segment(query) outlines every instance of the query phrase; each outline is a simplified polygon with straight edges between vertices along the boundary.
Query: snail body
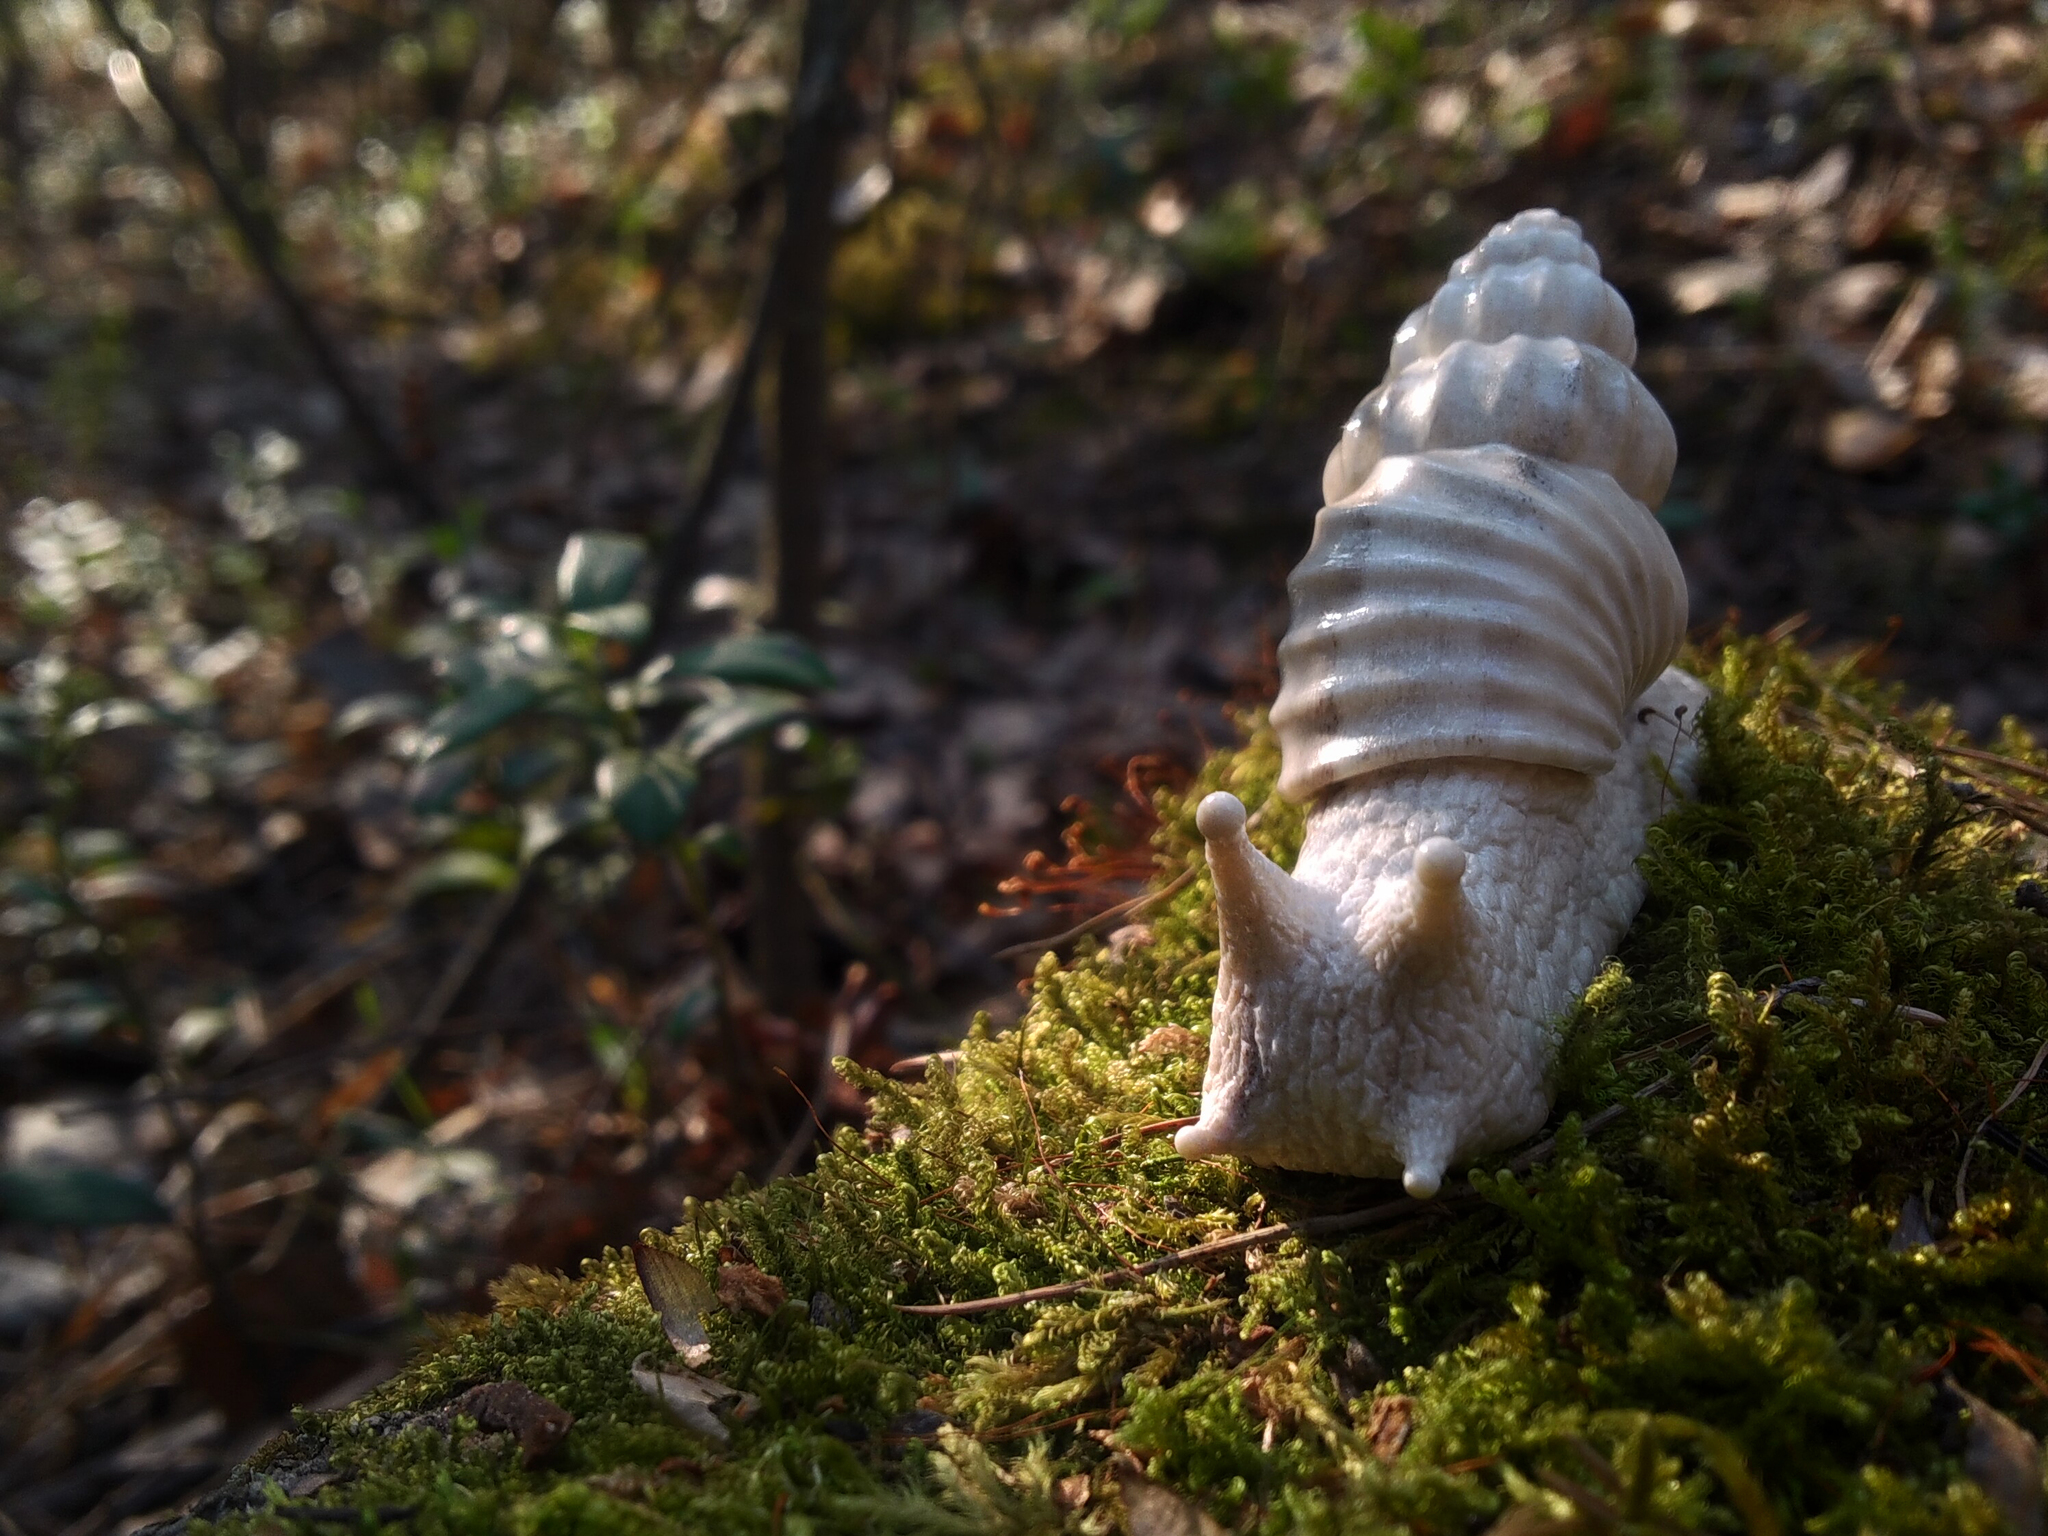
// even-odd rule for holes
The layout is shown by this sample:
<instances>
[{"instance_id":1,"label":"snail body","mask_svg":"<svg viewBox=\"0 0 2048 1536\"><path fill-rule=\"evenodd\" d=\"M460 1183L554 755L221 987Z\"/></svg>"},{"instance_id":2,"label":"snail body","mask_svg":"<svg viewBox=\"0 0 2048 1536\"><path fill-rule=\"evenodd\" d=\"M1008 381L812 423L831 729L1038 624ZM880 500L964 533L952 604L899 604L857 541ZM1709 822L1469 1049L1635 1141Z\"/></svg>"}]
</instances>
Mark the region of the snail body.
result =
<instances>
[{"instance_id":1,"label":"snail body","mask_svg":"<svg viewBox=\"0 0 2048 1536\"><path fill-rule=\"evenodd\" d=\"M1178 1150L1306 1170L1402 1178L1411 1195L1434 1195L1446 1169L1529 1136L1549 1114L1555 1023L1619 941L1645 894L1637 864L1650 825L1694 784L1696 749L1689 730L1706 690L1668 665L1682 641L1687 602L1682 571L1650 509L1667 488L1675 453L1669 422L1633 375L1633 323L1574 224L1547 209L1499 225L1398 332L1388 379L1361 402L1324 471L1326 499L1309 553L1289 581L1294 618L1280 651L1282 686L1272 716L1282 749L1281 793L1310 802L1303 848L1291 876L1252 847L1235 797L1212 794L1197 811L1216 888L1222 949L1200 1121L1177 1134Z\"/></svg>"}]
</instances>

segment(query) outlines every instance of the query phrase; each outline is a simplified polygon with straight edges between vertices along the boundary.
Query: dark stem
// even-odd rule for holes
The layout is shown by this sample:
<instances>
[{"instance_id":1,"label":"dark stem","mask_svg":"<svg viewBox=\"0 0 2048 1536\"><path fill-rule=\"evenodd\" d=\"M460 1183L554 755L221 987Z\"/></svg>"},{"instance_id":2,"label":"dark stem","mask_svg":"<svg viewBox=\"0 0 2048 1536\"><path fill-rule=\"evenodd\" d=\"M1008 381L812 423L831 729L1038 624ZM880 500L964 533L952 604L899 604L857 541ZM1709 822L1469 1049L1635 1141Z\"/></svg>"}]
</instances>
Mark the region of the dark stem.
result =
<instances>
[{"instance_id":1,"label":"dark stem","mask_svg":"<svg viewBox=\"0 0 2048 1536\"><path fill-rule=\"evenodd\" d=\"M827 476L829 281L835 234L832 215L841 145L853 118L845 68L871 21L875 0L809 0L805 11L796 88L783 160L784 214L771 283L777 302L779 337L775 384L772 512L761 541L761 581L768 598L768 626L815 639L822 588L823 503ZM749 946L752 968L767 1006L783 1012L816 985L812 916L796 865L802 834L792 756L763 743L750 766L754 824Z\"/></svg>"},{"instance_id":2,"label":"dark stem","mask_svg":"<svg viewBox=\"0 0 2048 1536\"><path fill-rule=\"evenodd\" d=\"M721 495L735 465L751 414L751 403L768 337L773 328L781 245L779 241L752 301L747 343L719 406L717 420L709 435L710 447L690 498L663 537L650 602L650 620L640 659L651 653L672 629L684 584L697 563L699 537Z\"/></svg>"},{"instance_id":3,"label":"dark stem","mask_svg":"<svg viewBox=\"0 0 2048 1536\"><path fill-rule=\"evenodd\" d=\"M203 1127L193 1119L189 1106L175 1095L183 1077L160 1020L127 964L124 948L102 942L99 953L101 968L121 999L123 1007L142 1031L156 1079L169 1091L162 1108L171 1133L173 1162L184 1166L188 1180L185 1234L218 1320L266 1411L281 1409L280 1384L267 1359L256 1348L232 1283L232 1272L206 1225L209 1174L195 1147ZM65 852L66 829L71 823L77 785L66 775L63 789L49 797L55 833L51 840L59 886L76 915L89 923L96 920L73 899L74 875Z\"/></svg>"},{"instance_id":4,"label":"dark stem","mask_svg":"<svg viewBox=\"0 0 2048 1536\"><path fill-rule=\"evenodd\" d=\"M0 80L0 142L5 144L8 154L7 164L11 174L19 179L29 157L24 121L30 76L30 58L19 29L18 18L12 5L0 4L0 49L4 49L5 78Z\"/></svg>"},{"instance_id":5,"label":"dark stem","mask_svg":"<svg viewBox=\"0 0 2048 1536\"><path fill-rule=\"evenodd\" d=\"M202 131L170 89L169 84L119 18L113 0L97 0L102 19L137 62L144 82L170 125L178 143L206 176L244 247L320 373L341 402L349 422L371 456L382 479L430 521L445 521L448 514L430 483L402 453L337 346L286 272L284 241L271 215L249 198L212 149Z\"/></svg>"},{"instance_id":6,"label":"dark stem","mask_svg":"<svg viewBox=\"0 0 2048 1536\"><path fill-rule=\"evenodd\" d=\"M397 1042L400 1052L398 1062L386 1078L384 1089L366 1107L374 1109L384 1096L412 1067L491 948L530 884L531 866L523 868L512 884L493 894L465 932L461 942L445 964L434 985Z\"/></svg>"}]
</instances>

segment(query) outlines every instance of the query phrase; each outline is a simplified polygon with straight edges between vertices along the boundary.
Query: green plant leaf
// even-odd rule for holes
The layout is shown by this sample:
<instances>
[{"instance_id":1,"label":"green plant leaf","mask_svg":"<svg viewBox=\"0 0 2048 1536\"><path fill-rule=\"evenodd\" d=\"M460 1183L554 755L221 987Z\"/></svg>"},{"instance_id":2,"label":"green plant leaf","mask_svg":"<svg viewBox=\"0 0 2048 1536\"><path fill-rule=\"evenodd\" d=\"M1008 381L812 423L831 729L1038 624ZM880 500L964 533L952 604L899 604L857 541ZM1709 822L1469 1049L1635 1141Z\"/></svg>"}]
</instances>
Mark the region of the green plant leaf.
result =
<instances>
[{"instance_id":1,"label":"green plant leaf","mask_svg":"<svg viewBox=\"0 0 2048 1536\"><path fill-rule=\"evenodd\" d=\"M11 1031L17 1042L79 1045L88 1042L121 1017L124 1010L112 990L96 982L69 980L49 983L36 993L31 1007L25 1012Z\"/></svg>"},{"instance_id":2,"label":"green plant leaf","mask_svg":"<svg viewBox=\"0 0 2048 1536\"><path fill-rule=\"evenodd\" d=\"M719 986L708 974L699 978L668 1006L662 1016L662 1028L671 1042L680 1043L689 1039L704 1024L717 1016L720 1000Z\"/></svg>"},{"instance_id":3,"label":"green plant leaf","mask_svg":"<svg viewBox=\"0 0 2048 1536\"><path fill-rule=\"evenodd\" d=\"M376 693L358 699L346 706L328 726L328 734L337 741L364 730L386 727L416 719L426 711L423 702L412 694L394 691Z\"/></svg>"},{"instance_id":4,"label":"green plant leaf","mask_svg":"<svg viewBox=\"0 0 2048 1536\"><path fill-rule=\"evenodd\" d=\"M567 628L607 639L631 643L643 638L647 632L650 620L648 606L640 602L623 602L602 607L572 612L563 620Z\"/></svg>"},{"instance_id":5,"label":"green plant leaf","mask_svg":"<svg viewBox=\"0 0 2048 1536\"><path fill-rule=\"evenodd\" d=\"M647 547L642 539L614 533L597 532L574 535L567 541L557 569L556 586L563 609L573 615L624 604L645 561Z\"/></svg>"},{"instance_id":6,"label":"green plant leaf","mask_svg":"<svg viewBox=\"0 0 2048 1536\"><path fill-rule=\"evenodd\" d=\"M0 1219L41 1226L85 1228L168 1221L169 1216L150 1184L92 1167L17 1167L0 1170Z\"/></svg>"},{"instance_id":7,"label":"green plant leaf","mask_svg":"<svg viewBox=\"0 0 2048 1536\"><path fill-rule=\"evenodd\" d=\"M475 741L529 709L541 701L542 691L531 679L521 676L512 676L489 682L437 712L425 725L415 754L418 761L425 762Z\"/></svg>"},{"instance_id":8,"label":"green plant leaf","mask_svg":"<svg viewBox=\"0 0 2048 1536\"><path fill-rule=\"evenodd\" d=\"M0 896L19 901L32 902L61 902L64 894L62 886L44 878L21 870L0 870Z\"/></svg>"},{"instance_id":9,"label":"green plant leaf","mask_svg":"<svg viewBox=\"0 0 2048 1536\"><path fill-rule=\"evenodd\" d=\"M727 637L709 646L678 653L672 663L677 674L717 678L731 684L783 689L800 693L815 693L833 687L835 680L828 666L813 648L797 636L780 632L761 632Z\"/></svg>"},{"instance_id":10,"label":"green plant leaf","mask_svg":"<svg viewBox=\"0 0 2048 1536\"><path fill-rule=\"evenodd\" d=\"M505 890L517 880L517 871L501 858L475 849L453 849L435 856L415 871L405 882L403 900L409 904L435 894L474 889Z\"/></svg>"},{"instance_id":11,"label":"green plant leaf","mask_svg":"<svg viewBox=\"0 0 2048 1536\"><path fill-rule=\"evenodd\" d=\"M717 859L734 870L744 870L747 866L750 851L745 837L731 823L721 820L706 824L691 839L692 846L705 856Z\"/></svg>"},{"instance_id":12,"label":"green plant leaf","mask_svg":"<svg viewBox=\"0 0 2048 1536\"><path fill-rule=\"evenodd\" d=\"M551 739L517 747L505 753L496 766L495 782L503 789L518 795L534 789L552 776L578 762L579 753L567 740Z\"/></svg>"},{"instance_id":13,"label":"green plant leaf","mask_svg":"<svg viewBox=\"0 0 2048 1536\"><path fill-rule=\"evenodd\" d=\"M557 802L543 802L526 805L522 811L522 833L519 854L522 863L530 863L567 838L601 820L604 811L599 802L589 796L576 796Z\"/></svg>"},{"instance_id":14,"label":"green plant leaf","mask_svg":"<svg viewBox=\"0 0 2048 1536\"><path fill-rule=\"evenodd\" d=\"M68 719L66 729L74 737L84 737L135 726L157 723L160 717L155 709L138 699L114 698L87 704L76 710Z\"/></svg>"},{"instance_id":15,"label":"green plant leaf","mask_svg":"<svg viewBox=\"0 0 2048 1536\"><path fill-rule=\"evenodd\" d=\"M677 829L687 811L696 778L693 762L671 746L652 753L625 751L612 754L600 763L596 772L596 788L619 826L635 842L647 846L663 841Z\"/></svg>"},{"instance_id":16,"label":"green plant leaf","mask_svg":"<svg viewBox=\"0 0 2048 1536\"><path fill-rule=\"evenodd\" d=\"M703 761L743 739L803 713L807 701L799 694L777 689L742 687L705 703L687 717L671 742L693 762Z\"/></svg>"},{"instance_id":17,"label":"green plant leaf","mask_svg":"<svg viewBox=\"0 0 2048 1536\"><path fill-rule=\"evenodd\" d=\"M28 714L15 699L0 699L0 756L25 756L29 751L35 735L34 725Z\"/></svg>"},{"instance_id":18,"label":"green plant leaf","mask_svg":"<svg viewBox=\"0 0 2048 1536\"><path fill-rule=\"evenodd\" d=\"M479 763L474 751L450 752L416 766L408 778L407 797L410 808L419 814L432 814L448 810L460 794L475 779Z\"/></svg>"}]
</instances>

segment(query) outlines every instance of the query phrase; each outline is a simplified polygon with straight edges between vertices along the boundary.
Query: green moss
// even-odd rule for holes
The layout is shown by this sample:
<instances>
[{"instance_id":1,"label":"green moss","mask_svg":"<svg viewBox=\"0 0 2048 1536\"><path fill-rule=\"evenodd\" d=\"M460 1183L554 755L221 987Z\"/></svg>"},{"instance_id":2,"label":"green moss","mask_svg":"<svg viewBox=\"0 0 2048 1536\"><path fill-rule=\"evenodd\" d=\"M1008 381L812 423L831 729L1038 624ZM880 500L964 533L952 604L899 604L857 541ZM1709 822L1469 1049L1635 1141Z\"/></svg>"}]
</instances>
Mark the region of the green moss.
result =
<instances>
[{"instance_id":1,"label":"green moss","mask_svg":"<svg viewBox=\"0 0 2048 1536\"><path fill-rule=\"evenodd\" d=\"M1087 1276L1263 1222L1385 1200L1388 1186L1184 1161L1136 1127L1196 1109L1201 1064L1184 1053L1134 1048L1166 1025L1206 1035L1216 931L1205 872L1153 914L1151 944L1040 964L1026 1022L1000 1035L978 1023L958 1061L909 1085L846 1069L875 1103L867 1135L844 1129L813 1174L695 1206L666 1243L706 1271L740 1258L782 1279L791 1299L775 1317L714 1315L715 1375L763 1400L721 1452L669 1422L630 1384L633 1357L666 1348L623 1254L592 1262L580 1284L510 1276L491 1319L468 1321L366 1402L302 1426L358 1477L323 1494L358 1505L418 1504L413 1531L1105 1531L1122 1528L1108 1458L1121 1449L1236 1529L1293 1532L1477 1530L1519 1503L1562 1517L1572 1486L1602 1489L1639 1518L1710 1531L1996 1531L1999 1517L1965 1472L1932 1383L1945 1356L1972 1389L2039 1434L2048 1410L2012 1353L2048 1344L2048 1183L2004 1149L1979 1145L1966 1207L1935 1246L1890 1248L1906 1200L1945 1211L1966 1140L2048 1036L2048 925L2011 902L2033 846L2008 813L2025 782L1978 762L1993 790L1961 788L1931 744L1952 729L1938 711L1908 720L1849 664L1828 670L1787 647L1739 641L1694 659L1718 690L1703 719L1705 783L1652 834L1649 901L1621 951L1563 1026L1556 1154L1531 1171L1475 1170L1479 1200L1326 1248L1301 1243L1008 1312L931 1320L897 1313L893 1303L970 1298ZM579 1416L557 1456L528 1471L500 1437L443 1436L399 1413L495 1378L521 1380ZM1191 807L1209 788L1231 787L1255 809L1254 837L1285 863L1299 845L1301 814L1271 797L1277 750L1263 728L1162 806L1161 882L1200 862ZM955 1421L932 1445L892 1443L891 1421L922 1403ZM2048 1093L2001 1117L2023 1141L2048 1142ZM1617 1104L1622 1115L1589 1139L1580 1120ZM2009 736L2004 749L2042 767L2030 743Z\"/></svg>"}]
</instances>

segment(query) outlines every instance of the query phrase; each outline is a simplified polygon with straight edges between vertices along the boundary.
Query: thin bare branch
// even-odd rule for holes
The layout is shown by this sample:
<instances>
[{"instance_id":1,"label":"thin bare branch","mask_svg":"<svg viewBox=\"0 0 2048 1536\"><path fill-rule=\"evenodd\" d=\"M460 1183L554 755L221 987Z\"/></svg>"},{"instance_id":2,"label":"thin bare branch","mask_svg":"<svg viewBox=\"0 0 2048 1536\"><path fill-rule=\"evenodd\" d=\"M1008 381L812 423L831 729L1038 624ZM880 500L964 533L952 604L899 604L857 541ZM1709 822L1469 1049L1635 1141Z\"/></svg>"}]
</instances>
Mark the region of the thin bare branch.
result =
<instances>
[{"instance_id":1,"label":"thin bare branch","mask_svg":"<svg viewBox=\"0 0 2048 1536\"><path fill-rule=\"evenodd\" d=\"M1022 941L994 952L992 959L1001 960L1058 949L1125 916L1132 916L1177 894L1191 883L1197 871L1192 866L1166 885L1100 912L1069 929L1049 937Z\"/></svg>"},{"instance_id":2,"label":"thin bare branch","mask_svg":"<svg viewBox=\"0 0 2048 1536\"><path fill-rule=\"evenodd\" d=\"M420 514L435 522L446 521L446 509L431 484L399 447L342 353L286 271L285 242L273 218L246 196L234 175L221 162L198 125L179 100L164 75L122 21L113 0L97 0L102 19L136 63L146 87L169 123L175 139L206 177L246 251L326 383L340 401L350 423L390 488L412 503Z\"/></svg>"}]
</instances>

